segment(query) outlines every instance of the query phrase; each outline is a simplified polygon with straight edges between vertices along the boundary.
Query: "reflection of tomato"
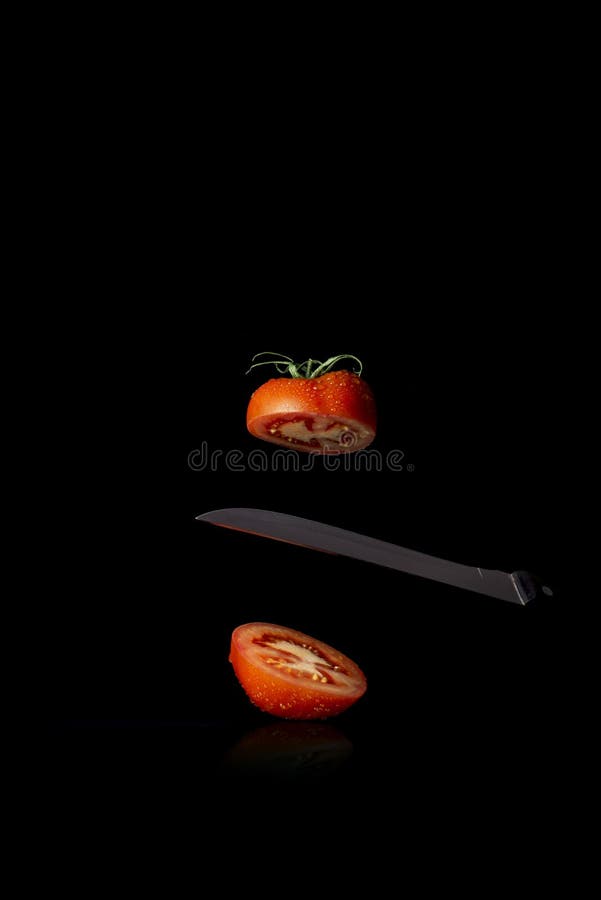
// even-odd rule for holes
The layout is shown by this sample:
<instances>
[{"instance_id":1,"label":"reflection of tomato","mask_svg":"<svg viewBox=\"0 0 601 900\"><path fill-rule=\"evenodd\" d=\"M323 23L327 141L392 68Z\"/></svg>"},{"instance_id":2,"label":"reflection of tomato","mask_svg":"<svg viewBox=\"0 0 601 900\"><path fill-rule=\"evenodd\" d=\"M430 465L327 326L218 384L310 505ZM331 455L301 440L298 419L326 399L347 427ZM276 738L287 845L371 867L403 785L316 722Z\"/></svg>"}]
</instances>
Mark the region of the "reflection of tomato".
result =
<instances>
[{"instance_id":1,"label":"reflection of tomato","mask_svg":"<svg viewBox=\"0 0 601 900\"><path fill-rule=\"evenodd\" d=\"M351 741L337 729L328 724L312 722L273 722L244 735L225 757L224 766L231 772L241 776L267 776L271 778L312 778L330 774L341 767L351 756L353 749Z\"/></svg>"},{"instance_id":2,"label":"reflection of tomato","mask_svg":"<svg viewBox=\"0 0 601 900\"><path fill-rule=\"evenodd\" d=\"M248 406L247 429L256 437L285 447L317 453L330 454L360 450L368 446L374 440L376 425L376 407L371 389L358 375L346 370L330 371L323 374L317 374L332 361L320 365L310 377L304 377L298 372L311 373L311 368L307 363L297 366L280 362L291 370L293 376L270 379L255 391Z\"/></svg>"},{"instance_id":3,"label":"reflection of tomato","mask_svg":"<svg viewBox=\"0 0 601 900\"><path fill-rule=\"evenodd\" d=\"M240 683L253 703L262 710L282 718L295 719L323 719L344 711L365 693L367 685L364 674L352 660L330 646L307 635L289 628L265 623L251 623L237 627L232 635L230 659Z\"/></svg>"}]
</instances>

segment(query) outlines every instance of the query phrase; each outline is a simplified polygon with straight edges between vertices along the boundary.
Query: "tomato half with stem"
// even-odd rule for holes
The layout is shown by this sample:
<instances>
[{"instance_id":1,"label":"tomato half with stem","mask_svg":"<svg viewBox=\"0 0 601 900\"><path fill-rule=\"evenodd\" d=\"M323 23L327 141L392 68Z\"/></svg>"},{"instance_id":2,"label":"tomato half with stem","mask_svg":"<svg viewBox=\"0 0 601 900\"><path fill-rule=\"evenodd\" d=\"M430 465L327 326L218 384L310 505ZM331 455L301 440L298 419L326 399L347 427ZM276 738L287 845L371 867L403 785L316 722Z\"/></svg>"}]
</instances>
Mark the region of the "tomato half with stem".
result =
<instances>
[{"instance_id":1,"label":"tomato half with stem","mask_svg":"<svg viewBox=\"0 0 601 900\"><path fill-rule=\"evenodd\" d=\"M341 713L362 697L367 688L367 681L361 669L350 659L339 651L321 641L288 627L254 621L240 626L233 631L229 659L240 683L252 702L263 711L285 719L324 719Z\"/></svg>"},{"instance_id":2,"label":"tomato half with stem","mask_svg":"<svg viewBox=\"0 0 601 900\"><path fill-rule=\"evenodd\" d=\"M356 358L359 368L355 371L341 370L329 371L330 367L348 356L333 357L324 363L312 360L296 365L288 357L256 363L250 367L274 364L280 373L286 371L291 377L270 378L253 393L247 411L247 428L257 438L297 450L325 454L346 453L363 449L373 441L376 431L376 406L372 390L360 376L361 364Z\"/></svg>"}]
</instances>

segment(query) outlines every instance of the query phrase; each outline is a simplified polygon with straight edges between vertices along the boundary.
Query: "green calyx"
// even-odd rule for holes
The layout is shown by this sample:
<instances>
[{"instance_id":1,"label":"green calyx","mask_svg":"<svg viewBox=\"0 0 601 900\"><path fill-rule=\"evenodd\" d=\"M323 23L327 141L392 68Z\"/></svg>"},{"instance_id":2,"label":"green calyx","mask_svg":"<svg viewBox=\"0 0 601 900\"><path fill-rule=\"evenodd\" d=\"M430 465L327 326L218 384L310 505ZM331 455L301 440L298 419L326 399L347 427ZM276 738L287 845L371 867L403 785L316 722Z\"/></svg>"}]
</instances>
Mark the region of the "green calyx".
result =
<instances>
[{"instance_id":1,"label":"green calyx","mask_svg":"<svg viewBox=\"0 0 601 900\"><path fill-rule=\"evenodd\" d=\"M288 375L294 378L316 378L330 371L342 359L353 359L359 368L353 368L353 373L360 377L362 370L362 363L357 357L349 354L344 354L332 357L322 363L318 360L309 359L301 363L297 364L290 358L281 354L266 351L257 354L252 358L250 367L245 374L249 374L256 367L273 364L280 375ZM277 358L259 362L254 361L263 356L272 356Z\"/></svg>"}]
</instances>

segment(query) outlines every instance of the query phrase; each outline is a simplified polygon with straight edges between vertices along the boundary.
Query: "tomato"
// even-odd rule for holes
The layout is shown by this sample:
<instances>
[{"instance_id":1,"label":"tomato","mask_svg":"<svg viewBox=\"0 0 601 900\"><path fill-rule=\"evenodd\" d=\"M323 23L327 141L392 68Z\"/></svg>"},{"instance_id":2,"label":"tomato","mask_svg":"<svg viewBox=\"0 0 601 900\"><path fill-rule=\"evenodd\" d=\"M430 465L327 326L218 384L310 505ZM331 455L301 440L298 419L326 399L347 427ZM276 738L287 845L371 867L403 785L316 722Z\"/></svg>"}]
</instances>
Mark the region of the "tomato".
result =
<instances>
[{"instance_id":1,"label":"tomato","mask_svg":"<svg viewBox=\"0 0 601 900\"><path fill-rule=\"evenodd\" d=\"M229 659L241 684L251 701L263 711L285 719L323 719L343 712L365 693L367 686L366 677L353 661L327 644L296 630L272 624L256 622L239 626L233 631Z\"/></svg>"},{"instance_id":2,"label":"tomato","mask_svg":"<svg viewBox=\"0 0 601 900\"><path fill-rule=\"evenodd\" d=\"M294 373L293 377L273 378L266 382L253 393L247 411L247 428L256 437L282 446L315 453L332 454L360 450L368 446L374 440L376 429L376 407L373 393L367 384L357 373L346 370L330 371L320 374L332 361L319 365L312 376L310 372L314 361L310 360L300 366L282 361L273 364L287 367ZM309 377L302 377L299 372L309 373ZM334 362L343 357L333 357Z\"/></svg>"}]
</instances>

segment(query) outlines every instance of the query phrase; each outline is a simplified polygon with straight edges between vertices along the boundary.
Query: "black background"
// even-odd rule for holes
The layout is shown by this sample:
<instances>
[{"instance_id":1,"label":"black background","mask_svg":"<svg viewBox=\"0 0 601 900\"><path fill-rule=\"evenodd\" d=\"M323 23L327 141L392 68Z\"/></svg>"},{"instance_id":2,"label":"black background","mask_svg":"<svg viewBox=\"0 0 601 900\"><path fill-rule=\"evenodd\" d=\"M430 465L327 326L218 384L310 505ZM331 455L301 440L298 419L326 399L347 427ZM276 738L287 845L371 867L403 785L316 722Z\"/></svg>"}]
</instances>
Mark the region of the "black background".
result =
<instances>
[{"instance_id":1,"label":"black background","mask_svg":"<svg viewBox=\"0 0 601 900\"><path fill-rule=\"evenodd\" d=\"M523 768L522 746L531 754L555 734L565 699L567 620L562 594L524 608L356 562L218 529L194 521L198 513L225 506L256 506L315 518L461 562L509 571L528 568L561 590L561 487L556 477L556 391L543 330L501 305L487 326L472 309L436 310L406 291L386 304L357 297L276 299L283 323L257 299L250 314L223 298L205 296L201 330L185 319L139 337L149 345L125 380L119 359L120 394L100 392L97 420L82 475L85 480L76 510L84 533L72 534L78 563L53 616L53 742L68 770L90 764L102 784L122 779L143 785L151 772L169 770L162 788L181 780L203 793L215 783L252 789L266 779L293 783L406 790L408 772L430 771L428 781L457 783L466 773L496 771L502 781ZM213 471L191 469L188 457L205 443L209 451L265 449L245 430L245 407L262 374L244 374L254 351L273 348L301 360L349 351L361 357L378 402L380 422L373 449L403 451L403 471L329 471L318 461L310 472L230 472L220 455ZM285 726L250 706L227 661L231 630L253 619L289 625L327 641L357 660L368 676L369 692L355 707L317 732L312 726ZM227 307L218 315L207 310L212 302ZM321 309L335 313L333 326Z\"/></svg>"},{"instance_id":2,"label":"black background","mask_svg":"<svg viewBox=\"0 0 601 900\"><path fill-rule=\"evenodd\" d=\"M565 729L570 639L562 574L566 493L564 379L569 342L561 316L571 272L561 190L548 191L556 167L545 134L544 97L521 106L508 102L508 86L489 84L485 96L445 93L444 79L428 90L424 71L420 96L408 90L395 113L380 94L323 97L320 106L302 111L300 87L261 105L242 80L216 98L208 90L193 123L184 100L152 94L152 117L127 102L114 139L80 129L82 144L93 143L69 202L69 286L86 298L81 318L66 312L65 327L75 338L66 357L57 360L74 440L63 444L70 485L66 524L57 525L63 551L51 564L62 592L48 615L51 740L65 777L88 792L120 784L207 796L214 784L249 788L273 778L372 792L376 787L395 796L469 784L500 791L544 756ZM277 350L300 360L350 352L361 358L378 403L379 423L374 450L402 450L404 471L358 472L227 472L221 456L215 471L192 471L187 458L196 449L250 451L260 445L245 431L245 407L261 376L244 374L254 352ZM254 619L290 625L333 644L359 662L370 682L366 697L322 732L330 762L315 752L315 732L296 729L274 762L273 721L250 706L226 660L232 629ZM540 573L559 593L525 609L378 568L200 525L194 516L224 506L257 506L322 520L467 564Z\"/></svg>"}]
</instances>

